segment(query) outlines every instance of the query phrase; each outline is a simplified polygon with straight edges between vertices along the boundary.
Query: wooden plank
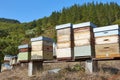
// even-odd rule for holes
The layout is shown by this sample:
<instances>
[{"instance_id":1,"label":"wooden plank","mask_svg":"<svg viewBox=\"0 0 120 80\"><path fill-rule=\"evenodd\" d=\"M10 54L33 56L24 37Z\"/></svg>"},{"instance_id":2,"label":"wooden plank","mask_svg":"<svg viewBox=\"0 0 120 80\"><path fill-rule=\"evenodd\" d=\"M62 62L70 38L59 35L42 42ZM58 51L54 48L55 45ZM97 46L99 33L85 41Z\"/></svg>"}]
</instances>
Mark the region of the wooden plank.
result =
<instances>
[{"instance_id":1,"label":"wooden plank","mask_svg":"<svg viewBox=\"0 0 120 80\"><path fill-rule=\"evenodd\" d=\"M69 41L70 42L65 42L57 43L57 47L58 49L63 48L70 48L71 46L71 42Z\"/></svg>"},{"instance_id":2,"label":"wooden plank","mask_svg":"<svg viewBox=\"0 0 120 80\"><path fill-rule=\"evenodd\" d=\"M31 52L31 48L22 48L18 50L20 51L18 52Z\"/></svg>"},{"instance_id":3,"label":"wooden plank","mask_svg":"<svg viewBox=\"0 0 120 80\"><path fill-rule=\"evenodd\" d=\"M1 64L2 64L0 59L0 73L1 71Z\"/></svg>"},{"instance_id":4,"label":"wooden plank","mask_svg":"<svg viewBox=\"0 0 120 80\"><path fill-rule=\"evenodd\" d=\"M95 44L106 44L115 43L119 43L119 36L117 35L111 35L113 36L109 36L97 37L95 39Z\"/></svg>"},{"instance_id":5,"label":"wooden plank","mask_svg":"<svg viewBox=\"0 0 120 80\"><path fill-rule=\"evenodd\" d=\"M60 35L62 36L57 36L57 42L59 43L60 42L64 42L71 41L71 39L70 35Z\"/></svg>"},{"instance_id":6,"label":"wooden plank","mask_svg":"<svg viewBox=\"0 0 120 80\"><path fill-rule=\"evenodd\" d=\"M43 45L48 46L53 46L53 42L47 41L43 41Z\"/></svg>"},{"instance_id":7,"label":"wooden plank","mask_svg":"<svg viewBox=\"0 0 120 80\"><path fill-rule=\"evenodd\" d=\"M32 60L39 59L43 59L43 51L32 51L31 54L31 58Z\"/></svg>"},{"instance_id":8,"label":"wooden plank","mask_svg":"<svg viewBox=\"0 0 120 80\"><path fill-rule=\"evenodd\" d=\"M98 71L98 61L87 60L86 62L85 69L86 73L89 74L87 73L91 74Z\"/></svg>"},{"instance_id":9,"label":"wooden plank","mask_svg":"<svg viewBox=\"0 0 120 80\"><path fill-rule=\"evenodd\" d=\"M116 53L111 54L113 53L109 54L105 54L101 55L96 55L96 58L116 58L116 57L120 58L120 54Z\"/></svg>"},{"instance_id":10,"label":"wooden plank","mask_svg":"<svg viewBox=\"0 0 120 80\"><path fill-rule=\"evenodd\" d=\"M43 53L43 58L44 60L48 60L53 59L53 52L49 52L45 51Z\"/></svg>"},{"instance_id":11,"label":"wooden plank","mask_svg":"<svg viewBox=\"0 0 120 80\"><path fill-rule=\"evenodd\" d=\"M79 27L81 28L76 28L74 29L74 33L81 33L90 31L90 27Z\"/></svg>"},{"instance_id":12,"label":"wooden plank","mask_svg":"<svg viewBox=\"0 0 120 80\"><path fill-rule=\"evenodd\" d=\"M65 29L61 29L57 30L57 36L66 35L70 35L71 33L71 28L63 28Z\"/></svg>"},{"instance_id":13,"label":"wooden plank","mask_svg":"<svg viewBox=\"0 0 120 80\"><path fill-rule=\"evenodd\" d=\"M31 53L29 52L22 52L18 54L18 60L21 61L27 61L31 59Z\"/></svg>"},{"instance_id":14,"label":"wooden plank","mask_svg":"<svg viewBox=\"0 0 120 80\"><path fill-rule=\"evenodd\" d=\"M71 48L64 48L62 49L57 49L56 52L57 58L71 58L72 57L71 53L72 55Z\"/></svg>"},{"instance_id":15,"label":"wooden plank","mask_svg":"<svg viewBox=\"0 0 120 80\"><path fill-rule=\"evenodd\" d=\"M53 52L53 46L45 46L44 44L43 49L43 51L52 52Z\"/></svg>"},{"instance_id":16,"label":"wooden plank","mask_svg":"<svg viewBox=\"0 0 120 80\"><path fill-rule=\"evenodd\" d=\"M90 39L79 39L81 40L76 40L75 39L74 44L77 48L77 46L81 46L90 45L91 44Z\"/></svg>"},{"instance_id":17,"label":"wooden plank","mask_svg":"<svg viewBox=\"0 0 120 80\"><path fill-rule=\"evenodd\" d=\"M39 71L43 69L43 62L41 61L31 61L30 63L29 61L28 70L28 76L36 75Z\"/></svg>"},{"instance_id":18,"label":"wooden plank","mask_svg":"<svg viewBox=\"0 0 120 80\"><path fill-rule=\"evenodd\" d=\"M105 44L99 45L95 45L95 51L97 59L99 57L116 57L110 54L116 54L116 55L120 54L120 52L119 48L120 48L118 43L113 43L115 44Z\"/></svg>"},{"instance_id":19,"label":"wooden plank","mask_svg":"<svg viewBox=\"0 0 120 80\"><path fill-rule=\"evenodd\" d=\"M92 46L90 45L85 45L87 46L74 47L74 56L77 57L81 57L90 56L94 55L94 51L92 50L94 50Z\"/></svg>"},{"instance_id":20,"label":"wooden plank","mask_svg":"<svg viewBox=\"0 0 120 80\"><path fill-rule=\"evenodd\" d=\"M43 46L37 45L33 45L32 47L32 51L39 51L43 50Z\"/></svg>"},{"instance_id":21,"label":"wooden plank","mask_svg":"<svg viewBox=\"0 0 120 80\"><path fill-rule=\"evenodd\" d=\"M85 39L89 39L91 35L90 32L91 31L85 31L87 32L79 33L74 33L74 40Z\"/></svg>"},{"instance_id":22,"label":"wooden plank","mask_svg":"<svg viewBox=\"0 0 120 80\"><path fill-rule=\"evenodd\" d=\"M34 46L35 45L42 46L43 42L44 41L34 41L36 42L31 42L31 45Z\"/></svg>"}]
</instances>

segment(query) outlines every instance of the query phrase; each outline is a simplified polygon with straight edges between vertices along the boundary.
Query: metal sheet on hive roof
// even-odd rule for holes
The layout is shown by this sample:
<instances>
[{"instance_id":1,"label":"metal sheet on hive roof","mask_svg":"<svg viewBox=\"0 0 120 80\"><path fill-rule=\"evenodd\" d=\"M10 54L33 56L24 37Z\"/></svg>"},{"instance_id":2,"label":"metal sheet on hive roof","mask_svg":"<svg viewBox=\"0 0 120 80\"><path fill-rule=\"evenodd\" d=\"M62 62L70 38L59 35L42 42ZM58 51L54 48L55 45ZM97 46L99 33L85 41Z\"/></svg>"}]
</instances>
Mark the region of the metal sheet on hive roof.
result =
<instances>
[{"instance_id":1,"label":"metal sheet on hive roof","mask_svg":"<svg viewBox=\"0 0 120 80\"><path fill-rule=\"evenodd\" d=\"M56 26L56 30L66 28L72 28L72 23L68 23L66 24L58 25Z\"/></svg>"},{"instance_id":2,"label":"metal sheet on hive roof","mask_svg":"<svg viewBox=\"0 0 120 80\"><path fill-rule=\"evenodd\" d=\"M37 41L48 41L53 42L53 39L47 37L39 36L40 37L32 38L31 39L32 42Z\"/></svg>"},{"instance_id":3,"label":"metal sheet on hive roof","mask_svg":"<svg viewBox=\"0 0 120 80\"><path fill-rule=\"evenodd\" d=\"M83 22L85 23L74 24L73 27L74 28L86 27L90 26L91 27L96 28L96 25L91 22Z\"/></svg>"},{"instance_id":4,"label":"metal sheet on hive roof","mask_svg":"<svg viewBox=\"0 0 120 80\"><path fill-rule=\"evenodd\" d=\"M114 30L119 29L119 25L117 24L118 25L113 25L105 26L96 28L95 27L93 31L96 32L106 31L110 30Z\"/></svg>"},{"instance_id":5,"label":"metal sheet on hive roof","mask_svg":"<svg viewBox=\"0 0 120 80\"><path fill-rule=\"evenodd\" d=\"M29 48L31 46L29 44L25 44L23 45L19 45L18 48L19 49L25 48Z\"/></svg>"}]
</instances>

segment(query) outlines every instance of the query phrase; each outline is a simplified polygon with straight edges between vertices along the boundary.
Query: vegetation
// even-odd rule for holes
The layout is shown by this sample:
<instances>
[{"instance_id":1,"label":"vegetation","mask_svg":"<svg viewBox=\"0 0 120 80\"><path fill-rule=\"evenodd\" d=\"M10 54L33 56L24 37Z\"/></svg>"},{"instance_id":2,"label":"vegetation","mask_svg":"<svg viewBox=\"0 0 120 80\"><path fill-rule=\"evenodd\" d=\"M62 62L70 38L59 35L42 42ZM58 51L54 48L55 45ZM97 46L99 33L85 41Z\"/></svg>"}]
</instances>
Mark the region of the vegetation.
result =
<instances>
[{"instance_id":1,"label":"vegetation","mask_svg":"<svg viewBox=\"0 0 120 80\"><path fill-rule=\"evenodd\" d=\"M28 43L30 42L30 38L40 36L47 36L56 40L56 35L55 26L61 24L68 23L70 22L74 24L77 23L85 22L90 21L94 23L98 26L103 26L107 25L116 24L116 23L120 24L120 5L116 4L118 3L112 3L114 2L104 4L102 3L96 3L92 2L94 3L89 3L81 5L76 4L68 8L64 8L60 11L54 11L49 17L45 17L37 20L32 21L28 23L20 23L19 21L10 19L0 18L0 52L1 52L0 54L10 54L14 55L18 53L18 45Z\"/></svg>"}]
</instances>

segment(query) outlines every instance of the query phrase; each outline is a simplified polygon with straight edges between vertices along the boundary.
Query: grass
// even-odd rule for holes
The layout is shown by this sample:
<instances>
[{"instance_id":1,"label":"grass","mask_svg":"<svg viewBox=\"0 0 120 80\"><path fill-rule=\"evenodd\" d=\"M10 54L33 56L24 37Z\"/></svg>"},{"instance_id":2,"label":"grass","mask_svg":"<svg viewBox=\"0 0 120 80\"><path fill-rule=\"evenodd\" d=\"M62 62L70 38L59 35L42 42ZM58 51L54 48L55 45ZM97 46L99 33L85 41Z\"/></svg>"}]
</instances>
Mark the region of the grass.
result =
<instances>
[{"instance_id":1,"label":"grass","mask_svg":"<svg viewBox=\"0 0 120 80\"><path fill-rule=\"evenodd\" d=\"M106 61L102 62L103 61L99 62L99 72L93 73L94 74L89 74L85 73L85 63L83 62L71 62L55 63L44 63L43 66L44 66L43 70L39 71L37 71L36 75L32 76L33 77L28 77L28 73L27 68L29 66L25 65L20 67L16 67L16 68L10 71L7 71L0 73L0 80L120 80L120 71L119 73L120 67L120 62L118 61ZM48 73L48 70L55 69L57 68L58 68L62 69L58 72L60 73Z\"/></svg>"}]
</instances>

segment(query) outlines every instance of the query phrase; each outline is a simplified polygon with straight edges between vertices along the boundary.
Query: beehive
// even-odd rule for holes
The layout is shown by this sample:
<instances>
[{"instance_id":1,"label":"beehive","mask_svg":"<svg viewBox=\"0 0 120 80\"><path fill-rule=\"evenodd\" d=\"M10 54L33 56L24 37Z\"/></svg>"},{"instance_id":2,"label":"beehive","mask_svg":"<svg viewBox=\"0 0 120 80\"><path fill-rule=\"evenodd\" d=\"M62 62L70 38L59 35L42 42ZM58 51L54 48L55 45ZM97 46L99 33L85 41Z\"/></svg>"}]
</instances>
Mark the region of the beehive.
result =
<instances>
[{"instance_id":1,"label":"beehive","mask_svg":"<svg viewBox=\"0 0 120 80\"><path fill-rule=\"evenodd\" d=\"M57 34L57 47L56 51L57 59L60 60L69 60L73 59L74 55L73 57L74 53L73 55L73 45L74 47L73 42L73 37L72 24L71 23L67 23L67 24L58 25L56 26Z\"/></svg>"},{"instance_id":2,"label":"beehive","mask_svg":"<svg viewBox=\"0 0 120 80\"><path fill-rule=\"evenodd\" d=\"M74 54L75 58L78 58L91 57L95 55L94 46L94 39L93 28L97 27L92 23L90 22L85 22L83 23L75 24L73 25L74 33Z\"/></svg>"},{"instance_id":3,"label":"beehive","mask_svg":"<svg viewBox=\"0 0 120 80\"><path fill-rule=\"evenodd\" d=\"M31 54L31 59L34 60L46 60L53 59L53 40L49 38L41 36L40 37L32 38L31 39L31 45L32 49Z\"/></svg>"},{"instance_id":4,"label":"beehive","mask_svg":"<svg viewBox=\"0 0 120 80\"><path fill-rule=\"evenodd\" d=\"M31 46L29 44L26 44L18 46L19 52L18 57L18 61L23 62L28 62L30 60L31 56Z\"/></svg>"},{"instance_id":5,"label":"beehive","mask_svg":"<svg viewBox=\"0 0 120 80\"><path fill-rule=\"evenodd\" d=\"M119 45L120 47L119 43L120 39L119 41L120 37L119 39L119 26L117 25L109 25L111 26L107 26L96 28L94 28L95 40L95 46L96 58L109 58L120 57L120 52L119 47L120 49Z\"/></svg>"},{"instance_id":6,"label":"beehive","mask_svg":"<svg viewBox=\"0 0 120 80\"><path fill-rule=\"evenodd\" d=\"M4 62L10 62L10 61L13 56L11 55L5 55L4 58Z\"/></svg>"}]
</instances>

